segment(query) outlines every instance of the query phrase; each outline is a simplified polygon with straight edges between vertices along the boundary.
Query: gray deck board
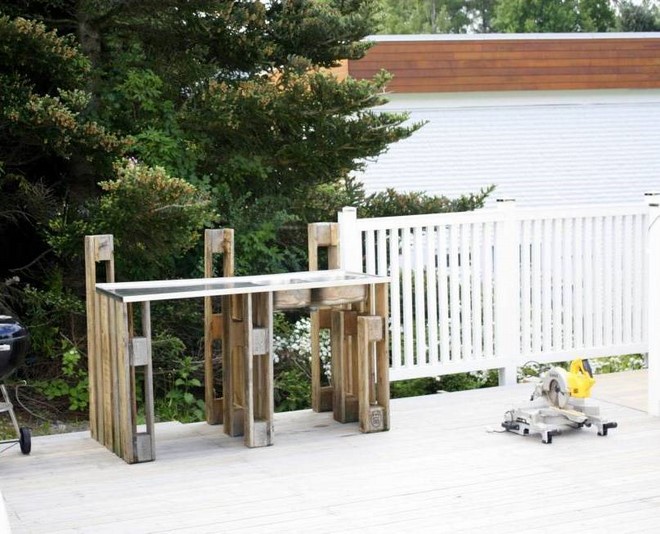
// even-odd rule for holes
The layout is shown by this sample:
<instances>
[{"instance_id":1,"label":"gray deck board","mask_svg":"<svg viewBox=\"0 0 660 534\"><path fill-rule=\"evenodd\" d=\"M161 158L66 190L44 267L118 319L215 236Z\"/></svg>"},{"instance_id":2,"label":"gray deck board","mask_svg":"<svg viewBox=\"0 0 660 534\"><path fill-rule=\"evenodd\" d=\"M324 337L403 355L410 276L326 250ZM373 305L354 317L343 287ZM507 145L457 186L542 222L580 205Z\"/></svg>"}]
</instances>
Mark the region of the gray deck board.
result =
<instances>
[{"instance_id":1,"label":"gray deck board","mask_svg":"<svg viewBox=\"0 0 660 534\"><path fill-rule=\"evenodd\" d=\"M547 532L567 529L588 532L657 532L660 525L660 419L644 414L646 379L644 371L599 378L594 393L604 413L620 425L606 437L598 437L592 428L559 435L550 446L542 444L539 438L496 432L506 409L525 402L533 386L528 385L392 400L392 431L362 435L355 424L340 425L328 415L306 411L277 414L275 446L247 450L240 439L226 437L219 426L167 423L156 425L157 461L129 466L91 439L87 432L34 438L32 455L23 457L15 448L0 454L0 485L14 533L117 533L415 532Z\"/></svg>"}]
</instances>

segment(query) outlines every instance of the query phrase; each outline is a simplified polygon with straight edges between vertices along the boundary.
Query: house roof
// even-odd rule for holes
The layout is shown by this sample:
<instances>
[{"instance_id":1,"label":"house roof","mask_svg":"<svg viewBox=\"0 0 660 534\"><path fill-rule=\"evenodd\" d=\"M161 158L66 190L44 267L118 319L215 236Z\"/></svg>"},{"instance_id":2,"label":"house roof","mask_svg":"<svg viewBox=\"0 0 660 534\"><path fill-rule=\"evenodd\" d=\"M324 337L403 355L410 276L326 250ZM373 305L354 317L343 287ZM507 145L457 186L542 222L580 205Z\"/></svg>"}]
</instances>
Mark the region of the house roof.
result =
<instances>
[{"instance_id":1,"label":"house roof","mask_svg":"<svg viewBox=\"0 0 660 534\"><path fill-rule=\"evenodd\" d=\"M357 79L370 78L382 69L389 71L394 77L387 90L394 93L457 92L476 91L625 89L660 88L660 33L602 33L598 34L504 34L374 36L367 39L376 43L362 59L348 61L348 74Z\"/></svg>"}]
</instances>

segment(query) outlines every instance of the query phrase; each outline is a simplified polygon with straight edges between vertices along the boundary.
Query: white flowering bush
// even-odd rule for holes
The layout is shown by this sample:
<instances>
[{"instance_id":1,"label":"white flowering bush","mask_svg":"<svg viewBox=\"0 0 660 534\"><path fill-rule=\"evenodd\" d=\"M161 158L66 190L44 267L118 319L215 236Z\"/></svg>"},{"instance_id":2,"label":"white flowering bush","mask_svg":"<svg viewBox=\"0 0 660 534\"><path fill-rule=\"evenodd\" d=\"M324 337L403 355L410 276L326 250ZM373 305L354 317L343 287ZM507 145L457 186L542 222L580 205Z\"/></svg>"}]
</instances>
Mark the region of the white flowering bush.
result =
<instances>
[{"instance_id":1,"label":"white flowering bush","mask_svg":"<svg viewBox=\"0 0 660 534\"><path fill-rule=\"evenodd\" d=\"M288 411L309 408L311 404L311 320L307 317L300 318L293 324L285 321L281 315L278 319L276 329L279 333L274 336L274 351L275 399L277 411ZM329 383L331 376L331 363L330 338L328 330L320 330L320 354L322 366L322 383Z\"/></svg>"},{"instance_id":2,"label":"white flowering bush","mask_svg":"<svg viewBox=\"0 0 660 534\"><path fill-rule=\"evenodd\" d=\"M303 317L295 322L290 332L286 334L274 336L274 363L277 364L288 359L303 360L311 363L311 320L307 317ZM331 376L331 356L329 331L325 329L320 331L320 354L324 376L323 378L329 381Z\"/></svg>"}]
</instances>

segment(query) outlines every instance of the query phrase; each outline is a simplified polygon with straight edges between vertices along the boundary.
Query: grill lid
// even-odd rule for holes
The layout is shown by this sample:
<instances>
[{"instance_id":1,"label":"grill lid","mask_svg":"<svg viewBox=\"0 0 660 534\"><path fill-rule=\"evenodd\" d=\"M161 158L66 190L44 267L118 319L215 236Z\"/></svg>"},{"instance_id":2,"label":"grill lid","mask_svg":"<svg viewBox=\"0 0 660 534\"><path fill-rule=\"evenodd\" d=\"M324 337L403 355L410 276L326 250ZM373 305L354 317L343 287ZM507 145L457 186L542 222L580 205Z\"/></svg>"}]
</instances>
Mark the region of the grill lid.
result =
<instances>
[{"instance_id":1,"label":"grill lid","mask_svg":"<svg viewBox=\"0 0 660 534\"><path fill-rule=\"evenodd\" d=\"M18 338L27 336L27 329L14 318L7 315L0 315L0 340Z\"/></svg>"}]
</instances>

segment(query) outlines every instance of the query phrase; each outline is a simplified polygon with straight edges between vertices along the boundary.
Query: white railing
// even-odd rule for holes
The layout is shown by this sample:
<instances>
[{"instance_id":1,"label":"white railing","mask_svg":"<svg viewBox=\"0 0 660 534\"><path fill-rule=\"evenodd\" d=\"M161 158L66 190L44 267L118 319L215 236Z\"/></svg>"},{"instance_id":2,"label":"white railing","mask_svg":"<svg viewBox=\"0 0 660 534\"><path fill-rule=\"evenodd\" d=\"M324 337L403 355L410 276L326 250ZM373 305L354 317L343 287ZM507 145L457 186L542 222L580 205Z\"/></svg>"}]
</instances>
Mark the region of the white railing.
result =
<instances>
[{"instance_id":1,"label":"white railing","mask_svg":"<svg viewBox=\"0 0 660 534\"><path fill-rule=\"evenodd\" d=\"M648 352L648 307L650 220L650 206L595 207L532 209L516 208L513 201L503 201L496 208L459 213L366 219L357 219L354 208L345 208L339 215L341 268L391 276L390 304L391 380L491 369L500 369L500 383L514 383L517 367L530 360L541 362ZM660 266L660 249L652 259Z\"/></svg>"}]
</instances>

